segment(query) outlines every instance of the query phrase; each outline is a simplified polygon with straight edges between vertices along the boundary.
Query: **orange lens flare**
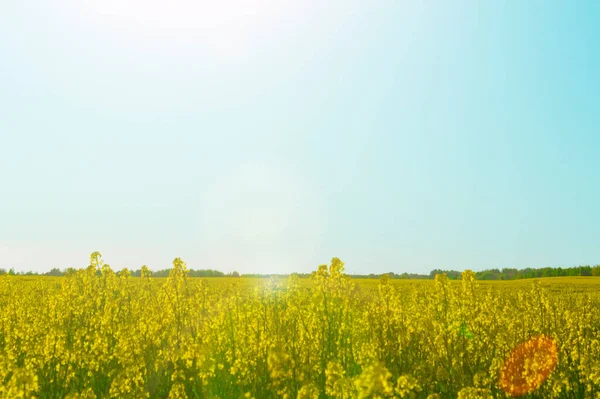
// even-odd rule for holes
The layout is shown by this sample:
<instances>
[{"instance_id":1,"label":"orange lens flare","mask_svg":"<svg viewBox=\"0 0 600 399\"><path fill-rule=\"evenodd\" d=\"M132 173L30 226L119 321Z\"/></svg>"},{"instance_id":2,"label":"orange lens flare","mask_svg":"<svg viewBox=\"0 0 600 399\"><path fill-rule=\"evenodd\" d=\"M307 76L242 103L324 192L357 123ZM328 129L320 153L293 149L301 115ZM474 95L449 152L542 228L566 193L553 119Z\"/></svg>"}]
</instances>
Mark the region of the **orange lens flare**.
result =
<instances>
[{"instance_id":1,"label":"orange lens flare","mask_svg":"<svg viewBox=\"0 0 600 399\"><path fill-rule=\"evenodd\" d=\"M514 397L520 396L534 391L540 387L556 366L558 359L558 347L555 340L545 335L539 335L523 343L514 349L510 355L505 361L500 374L499 385L505 392Z\"/></svg>"}]
</instances>

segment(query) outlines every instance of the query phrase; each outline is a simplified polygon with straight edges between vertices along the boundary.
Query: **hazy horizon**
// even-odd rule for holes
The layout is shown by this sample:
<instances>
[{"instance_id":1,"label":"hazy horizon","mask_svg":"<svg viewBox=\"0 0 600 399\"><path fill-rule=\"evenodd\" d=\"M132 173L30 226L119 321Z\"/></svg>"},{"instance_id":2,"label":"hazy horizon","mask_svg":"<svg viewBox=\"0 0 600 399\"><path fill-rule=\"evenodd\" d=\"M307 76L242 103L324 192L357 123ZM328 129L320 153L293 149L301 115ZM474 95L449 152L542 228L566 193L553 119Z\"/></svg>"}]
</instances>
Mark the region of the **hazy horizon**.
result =
<instances>
[{"instance_id":1,"label":"hazy horizon","mask_svg":"<svg viewBox=\"0 0 600 399\"><path fill-rule=\"evenodd\" d=\"M85 266L92 251L99 251L112 267L165 269L179 256L192 268L251 273L308 273L337 256L345 262L347 273L428 273L433 269L471 270L600 264L599 233L600 168L597 159L600 148L600 48L600 3L480 2L463 1L451 3L334 1L325 3L254 0L216 2L116 0L59 0L51 2L7 2L0 4L0 257L0 267L44 272L56 267Z\"/></svg>"}]
</instances>

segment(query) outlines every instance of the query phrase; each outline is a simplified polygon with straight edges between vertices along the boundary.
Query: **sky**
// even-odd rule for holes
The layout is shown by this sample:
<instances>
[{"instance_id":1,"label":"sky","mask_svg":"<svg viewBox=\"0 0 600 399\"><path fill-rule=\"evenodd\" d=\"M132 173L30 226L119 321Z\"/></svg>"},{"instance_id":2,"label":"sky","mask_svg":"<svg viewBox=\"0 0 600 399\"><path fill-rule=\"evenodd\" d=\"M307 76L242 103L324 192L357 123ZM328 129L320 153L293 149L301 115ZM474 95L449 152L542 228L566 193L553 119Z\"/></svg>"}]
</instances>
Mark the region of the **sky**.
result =
<instances>
[{"instance_id":1,"label":"sky","mask_svg":"<svg viewBox=\"0 0 600 399\"><path fill-rule=\"evenodd\" d=\"M405 1L171 0L10 0L0 2L0 267L19 271L88 266L90 253L98 250L112 267L167 269L175 257L181 257L190 268L253 273L309 272L339 256L349 273L429 273L432 269L481 270L485 268L567 266L600 264L600 24L600 3L595 1L465 1L443 2Z\"/></svg>"}]
</instances>

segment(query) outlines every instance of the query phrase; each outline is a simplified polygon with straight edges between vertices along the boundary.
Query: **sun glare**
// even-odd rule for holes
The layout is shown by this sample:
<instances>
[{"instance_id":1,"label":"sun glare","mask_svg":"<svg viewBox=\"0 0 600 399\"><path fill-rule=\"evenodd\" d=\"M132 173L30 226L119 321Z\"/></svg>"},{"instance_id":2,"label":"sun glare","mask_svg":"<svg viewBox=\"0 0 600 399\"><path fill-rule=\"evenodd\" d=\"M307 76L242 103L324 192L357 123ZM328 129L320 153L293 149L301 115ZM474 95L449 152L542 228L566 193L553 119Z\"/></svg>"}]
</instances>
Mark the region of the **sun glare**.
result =
<instances>
[{"instance_id":1,"label":"sun glare","mask_svg":"<svg viewBox=\"0 0 600 399\"><path fill-rule=\"evenodd\" d=\"M270 0L238 0L204 1L175 0L171 1L113 0L90 0L79 2L65 0L70 11L77 10L77 18L100 29L105 33L114 35L120 40L135 40L138 45L140 40L152 40L155 44L164 43L175 46L183 45L198 45L225 56L242 56L254 42L259 39L283 18L294 13L292 2L278 2Z\"/></svg>"}]
</instances>

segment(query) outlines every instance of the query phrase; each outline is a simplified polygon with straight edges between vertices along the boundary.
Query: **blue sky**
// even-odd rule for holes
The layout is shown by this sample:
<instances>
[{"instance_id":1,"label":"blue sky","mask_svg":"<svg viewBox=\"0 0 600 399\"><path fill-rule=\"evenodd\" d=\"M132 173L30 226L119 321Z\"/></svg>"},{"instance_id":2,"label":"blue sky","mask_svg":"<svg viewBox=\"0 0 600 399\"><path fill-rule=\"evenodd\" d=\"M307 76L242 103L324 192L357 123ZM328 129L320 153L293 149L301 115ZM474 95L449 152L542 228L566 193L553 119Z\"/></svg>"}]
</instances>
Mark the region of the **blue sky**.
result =
<instances>
[{"instance_id":1,"label":"blue sky","mask_svg":"<svg viewBox=\"0 0 600 399\"><path fill-rule=\"evenodd\" d=\"M182 257L190 267L265 273L309 272L334 257L342 258L349 273L413 272L426 273L435 268L467 269L560 266L600 263L600 167L597 160L600 149L600 2L560 2L406 2L225 0L221 2L114 0L0 2L0 267L41 271L55 267L86 266L89 254L97 249L114 268L167 268L174 257Z\"/></svg>"}]
</instances>

